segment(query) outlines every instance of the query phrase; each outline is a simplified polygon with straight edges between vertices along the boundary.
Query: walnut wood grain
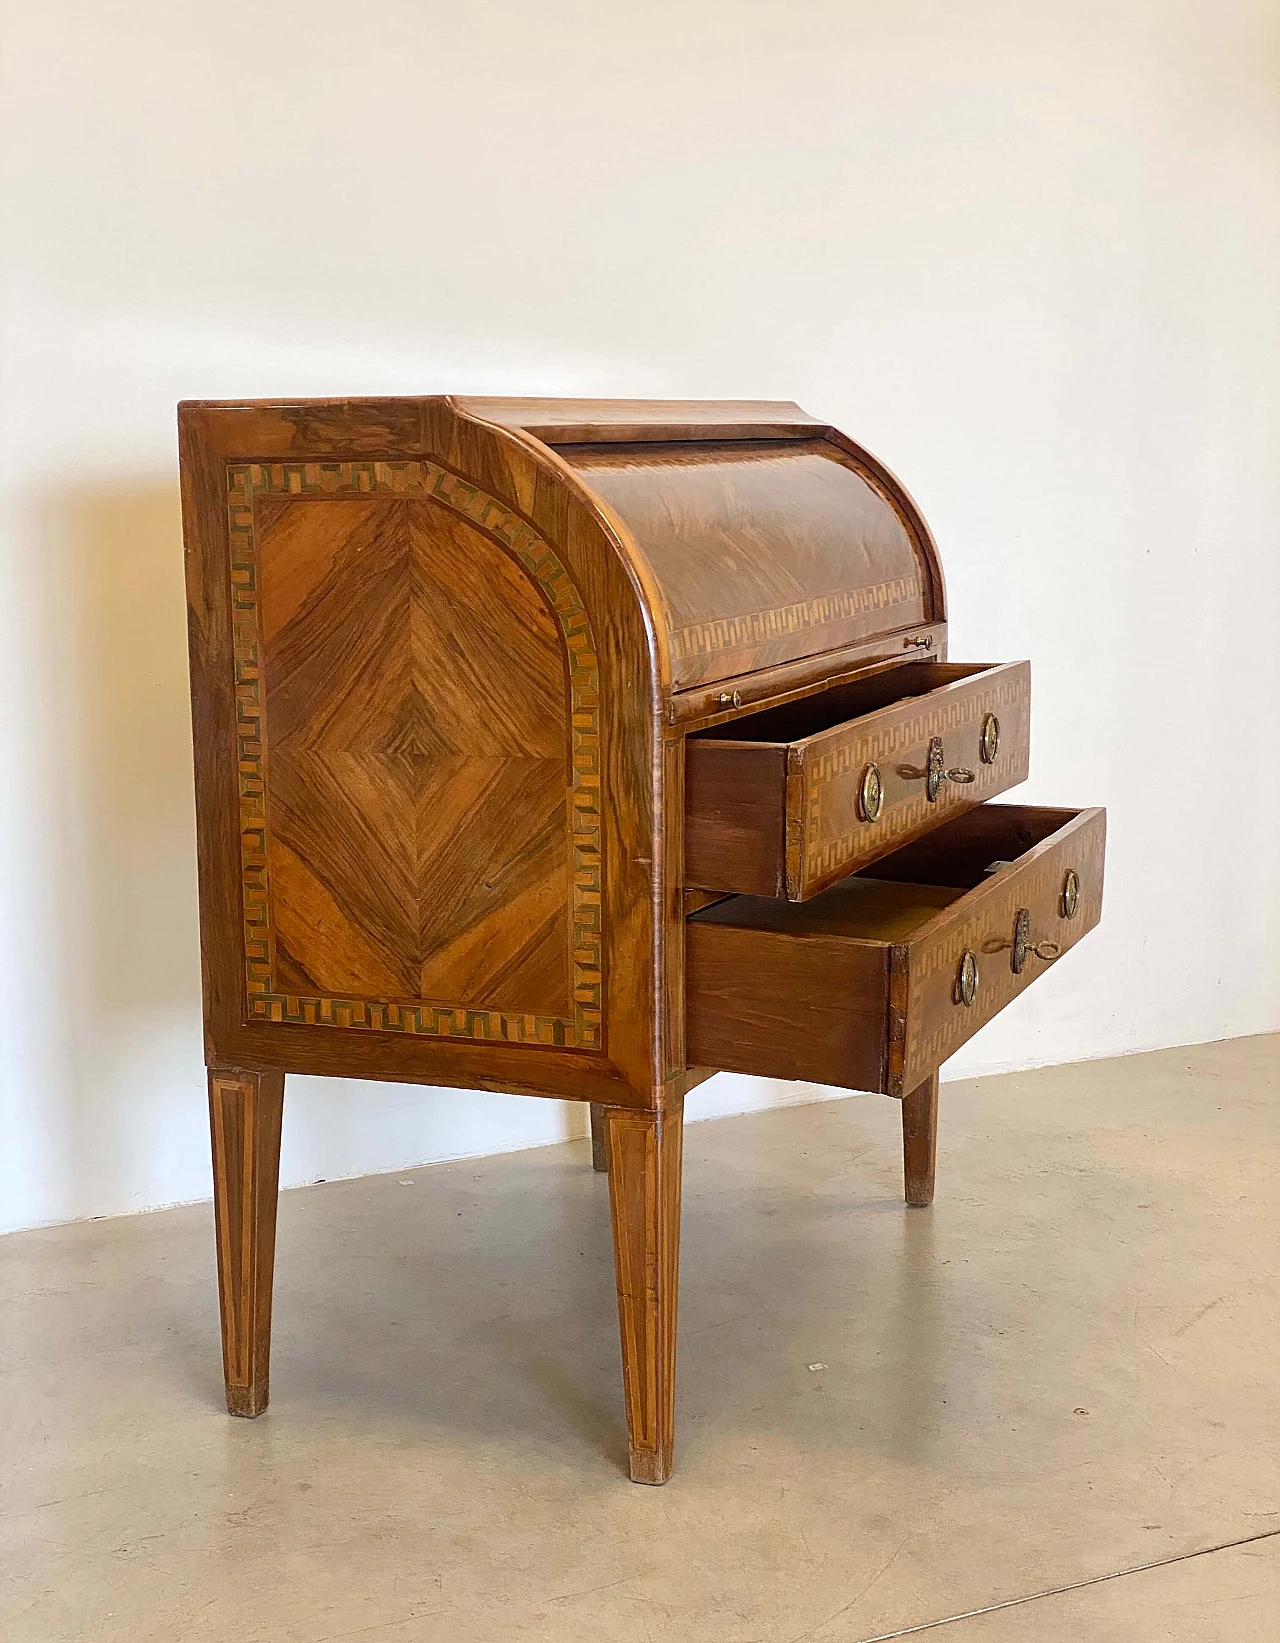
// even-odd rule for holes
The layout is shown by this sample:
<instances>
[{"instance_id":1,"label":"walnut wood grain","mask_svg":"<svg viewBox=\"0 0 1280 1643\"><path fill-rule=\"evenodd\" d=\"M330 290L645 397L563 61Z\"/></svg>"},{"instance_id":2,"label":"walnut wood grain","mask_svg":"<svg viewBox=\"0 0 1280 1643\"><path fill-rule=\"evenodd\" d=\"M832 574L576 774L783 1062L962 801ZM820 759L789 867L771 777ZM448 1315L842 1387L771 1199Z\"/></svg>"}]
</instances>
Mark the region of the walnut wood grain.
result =
<instances>
[{"instance_id":1,"label":"walnut wood grain","mask_svg":"<svg viewBox=\"0 0 1280 1643\"><path fill-rule=\"evenodd\" d=\"M679 689L843 646L932 618L922 544L858 460L819 438L809 441L559 446L559 454L627 528L662 593L673 685Z\"/></svg>"},{"instance_id":2,"label":"walnut wood grain","mask_svg":"<svg viewBox=\"0 0 1280 1643\"><path fill-rule=\"evenodd\" d=\"M784 932L702 922L704 914L690 920L686 946L688 1054L693 1065L783 1079L813 1081L869 1090L880 1088L885 1078L887 954L883 948L856 944L842 936L797 938Z\"/></svg>"},{"instance_id":3,"label":"walnut wood grain","mask_svg":"<svg viewBox=\"0 0 1280 1643\"><path fill-rule=\"evenodd\" d=\"M703 742L695 738L688 742L685 781L684 881L690 887L768 896L785 896L787 889L787 819L786 804L788 749L780 745L715 740Z\"/></svg>"},{"instance_id":4,"label":"walnut wood grain","mask_svg":"<svg viewBox=\"0 0 1280 1643\"><path fill-rule=\"evenodd\" d=\"M539 588L512 558L457 514L428 500L292 501L271 506L259 529L263 616L269 872L274 926L272 992L324 999L357 998L483 1014L491 1032L505 1013L557 1022L564 1041L582 1041L571 1005L570 702L558 624Z\"/></svg>"},{"instance_id":5,"label":"walnut wood grain","mask_svg":"<svg viewBox=\"0 0 1280 1643\"><path fill-rule=\"evenodd\" d=\"M672 1470L675 1410L675 1367L681 1198L683 1101L676 1099L662 1113L648 1114L617 1108L604 1109L604 1137L609 1183L629 1447L630 1475L635 1482L659 1484L667 1480Z\"/></svg>"},{"instance_id":6,"label":"walnut wood grain","mask_svg":"<svg viewBox=\"0 0 1280 1643\"><path fill-rule=\"evenodd\" d=\"M936 1157L939 1080L936 1071L904 1095L902 1102L902 1121L905 1199L908 1206L927 1207L934 1201L936 1174Z\"/></svg>"},{"instance_id":7,"label":"walnut wood grain","mask_svg":"<svg viewBox=\"0 0 1280 1643\"><path fill-rule=\"evenodd\" d=\"M284 1074L210 1068L208 1084L213 1164L215 1223L226 1402L231 1414L251 1417L261 1414L268 1404L272 1296Z\"/></svg>"}]
</instances>

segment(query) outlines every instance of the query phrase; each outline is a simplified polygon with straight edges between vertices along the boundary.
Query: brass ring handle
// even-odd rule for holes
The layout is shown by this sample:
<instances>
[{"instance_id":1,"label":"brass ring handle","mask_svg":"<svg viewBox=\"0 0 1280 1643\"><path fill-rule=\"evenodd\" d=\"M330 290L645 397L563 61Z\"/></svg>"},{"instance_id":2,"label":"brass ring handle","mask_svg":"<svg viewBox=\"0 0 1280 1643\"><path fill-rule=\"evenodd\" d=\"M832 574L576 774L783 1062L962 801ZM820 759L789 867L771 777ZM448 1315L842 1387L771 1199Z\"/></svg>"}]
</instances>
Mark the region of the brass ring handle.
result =
<instances>
[{"instance_id":1,"label":"brass ring handle","mask_svg":"<svg viewBox=\"0 0 1280 1643\"><path fill-rule=\"evenodd\" d=\"M1060 910L1063 918L1070 919L1075 917L1079 907L1080 883L1077 872L1073 869L1068 869L1064 876L1060 902Z\"/></svg>"},{"instance_id":2,"label":"brass ring handle","mask_svg":"<svg viewBox=\"0 0 1280 1643\"><path fill-rule=\"evenodd\" d=\"M976 772L964 767L953 767L949 769L939 768L936 772L936 780L941 781L945 780L961 784L973 783L976 779ZM897 766L897 772L904 780L927 780L932 772L926 767L904 765Z\"/></svg>"},{"instance_id":3,"label":"brass ring handle","mask_svg":"<svg viewBox=\"0 0 1280 1643\"><path fill-rule=\"evenodd\" d=\"M858 812L862 822L873 823L879 818L883 805L884 793L882 776L878 767L873 761L864 768L858 796Z\"/></svg>"},{"instance_id":4,"label":"brass ring handle","mask_svg":"<svg viewBox=\"0 0 1280 1643\"><path fill-rule=\"evenodd\" d=\"M979 982L979 973L976 957L971 949L967 949L962 955L956 978L953 994L954 1002L970 1008L974 1002Z\"/></svg>"},{"instance_id":5,"label":"brass ring handle","mask_svg":"<svg viewBox=\"0 0 1280 1643\"><path fill-rule=\"evenodd\" d=\"M1041 940L1036 942L1028 944L1027 951L1044 961L1052 961L1062 954L1060 944L1051 940Z\"/></svg>"}]
</instances>

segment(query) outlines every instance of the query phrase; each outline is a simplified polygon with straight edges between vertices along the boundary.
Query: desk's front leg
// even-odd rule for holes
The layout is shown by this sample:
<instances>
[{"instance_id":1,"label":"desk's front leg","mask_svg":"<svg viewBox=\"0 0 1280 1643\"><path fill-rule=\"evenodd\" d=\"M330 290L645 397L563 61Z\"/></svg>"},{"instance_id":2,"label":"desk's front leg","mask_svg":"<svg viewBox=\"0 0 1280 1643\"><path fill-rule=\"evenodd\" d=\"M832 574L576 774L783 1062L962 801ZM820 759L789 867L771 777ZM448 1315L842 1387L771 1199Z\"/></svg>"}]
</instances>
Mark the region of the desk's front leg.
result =
<instances>
[{"instance_id":1,"label":"desk's front leg","mask_svg":"<svg viewBox=\"0 0 1280 1643\"><path fill-rule=\"evenodd\" d=\"M268 1404L272 1292L284 1080L284 1073L210 1068L208 1076L214 1183L214 1200L226 1401L232 1415L258 1416Z\"/></svg>"},{"instance_id":2,"label":"desk's front leg","mask_svg":"<svg viewBox=\"0 0 1280 1643\"><path fill-rule=\"evenodd\" d=\"M612 1107L604 1109L604 1145L608 1172L618 1298L631 1479L661 1485L672 1471L683 1116L683 1101L679 1098L659 1114Z\"/></svg>"}]
</instances>

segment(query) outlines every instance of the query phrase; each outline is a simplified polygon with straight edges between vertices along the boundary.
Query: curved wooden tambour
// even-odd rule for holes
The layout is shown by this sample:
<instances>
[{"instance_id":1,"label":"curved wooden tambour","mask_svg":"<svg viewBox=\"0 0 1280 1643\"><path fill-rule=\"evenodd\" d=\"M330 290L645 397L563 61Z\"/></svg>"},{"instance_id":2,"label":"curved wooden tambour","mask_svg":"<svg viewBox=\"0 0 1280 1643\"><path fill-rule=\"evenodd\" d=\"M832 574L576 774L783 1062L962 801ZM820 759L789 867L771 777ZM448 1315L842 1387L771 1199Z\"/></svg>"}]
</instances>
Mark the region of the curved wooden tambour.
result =
<instances>
[{"instance_id":1,"label":"curved wooden tambour","mask_svg":"<svg viewBox=\"0 0 1280 1643\"><path fill-rule=\"evenodd\" d=\"M432 399L184 405L180 412L190 585L208 1036L212 1061L523 1090L650 1106L684 1086L681 884L683 751L676 710L716 718L718 682L750 675L775 699L807 687L805 669L903 658L904 634L944 631L940 570L928 532L906 493L866 452L791 405Z\"/></svg>"},{"instance_id":2,"label":"curved wooden tambour","mask_svg":"<svg viewBox=\"0 0 1280 1643\"><path fill-rule=\"evenodd\" d=\"M925 564L905 522L852 458L828 443L814 440L562 446L559 452L629 530L662 594L672 685L681 690L822 652L927 621L931 616Z\"/></svg>"},{"instance_id":3,"label":"curved wooden tambour","mask_svg":"<svg viewBox=\"0 0 1280 1643\"><path fill-rule=\"evenodd\" d=\"M729 405L625 404L557 402L461 401L474 412L528 431L553 448L588 488L643 565L661 625L670 686L680 691L816 656L945 619L939 559L927 527L909 496L885 468L853 443L790 404Z\"/></svg>"}]
</instances>

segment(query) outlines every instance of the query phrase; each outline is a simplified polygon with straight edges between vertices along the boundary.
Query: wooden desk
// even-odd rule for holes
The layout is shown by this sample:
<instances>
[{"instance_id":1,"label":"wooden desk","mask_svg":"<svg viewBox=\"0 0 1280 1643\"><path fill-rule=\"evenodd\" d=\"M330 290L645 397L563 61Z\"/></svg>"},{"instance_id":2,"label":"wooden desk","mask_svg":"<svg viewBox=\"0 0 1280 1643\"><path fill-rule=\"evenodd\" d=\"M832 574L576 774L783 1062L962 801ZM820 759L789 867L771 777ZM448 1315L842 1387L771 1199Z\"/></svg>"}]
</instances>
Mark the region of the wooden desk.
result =
<instances>
[{"instance_id":1,"label":"wooden desk","mask_svg":"<svg viewBox=\"0 0 1280 1643\"><path fill-rule=\"evenodd\" d=\"M1029 666L948 663L941 563L924 519L893 475L851 440L789 404L433 399L183 404L179 410L195 745L204 995L227 1404L253 1416L267 1405L274 1226L284 1074L293 1071L506 1091L591 1102L594 1159L609 1175L632 1478L658 1484L671 1474L683 1099L717 1068L878 1089L902 1100L907 1201L933 1198L938 1065L1098 920L1102 891L1104 815L987 804L1027 774Z\"/></svg>"}]
</instances>

